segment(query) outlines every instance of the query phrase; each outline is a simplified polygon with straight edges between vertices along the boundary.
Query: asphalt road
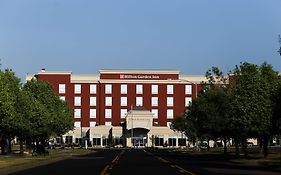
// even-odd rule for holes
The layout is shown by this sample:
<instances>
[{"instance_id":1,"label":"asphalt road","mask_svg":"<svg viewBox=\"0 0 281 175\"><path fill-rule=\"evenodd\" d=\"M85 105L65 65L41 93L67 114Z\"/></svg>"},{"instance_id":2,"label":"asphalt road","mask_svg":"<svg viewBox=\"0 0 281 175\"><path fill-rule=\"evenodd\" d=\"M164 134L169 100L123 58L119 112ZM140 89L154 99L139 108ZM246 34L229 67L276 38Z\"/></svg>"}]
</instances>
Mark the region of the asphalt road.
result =
<instances>
[{"instance_id":1,"label":"asphalt road","mask_svg":"<svg viewBox=\"0 0 281 175\"><path fill-rule=\"evenodd\" d=\"M274 171L266 167L255 165L238 165L226 163L223 161L217 161L216 158L207 156L203 157L180 153L176 153L168 150L138 149L97 149L96 152L87 155L71 157L60 161L44 165L13 173L10 175L86 175L148 175L152 174L159 175L180 175L217 174L231 174L235 175L244 174L262 175L269 174L280 174L280 172Z\"/></svg>"}]
</instances>

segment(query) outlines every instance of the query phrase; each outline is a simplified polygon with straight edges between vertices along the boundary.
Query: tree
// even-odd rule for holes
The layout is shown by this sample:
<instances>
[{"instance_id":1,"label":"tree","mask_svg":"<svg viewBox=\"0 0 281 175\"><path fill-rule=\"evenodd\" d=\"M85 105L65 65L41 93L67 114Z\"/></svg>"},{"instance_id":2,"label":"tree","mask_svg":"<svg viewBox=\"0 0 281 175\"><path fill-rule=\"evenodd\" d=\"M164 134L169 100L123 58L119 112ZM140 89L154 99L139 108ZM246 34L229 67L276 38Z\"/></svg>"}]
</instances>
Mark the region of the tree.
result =
<instances>
[{"instance_id":1,"label":"tree","mask_svg":"<svg viewBox=\"0 0 281 175\"><path fill-rule=\"evenodd\" d=\"M233 70L233 72L235 79L235 85L232 92L231 106L232 106L231 112L230 127L232 129L233 133L237 133L235 137L241 139L244 150L247 156L247 137L259 137L263 143L263 152L264 156L267 156L267 147L268 141L270 134L270 129L273 113L273 101L272 101L274 92L277 90L278 84L278 73L273 70L271 65L264 63L260 66L259 66L245 62L242 63Z\"/></svg>"},{"instance_id":2,"label":"tree","mask_svg":"<svg viewBox=\"0 0 281 175\"><path fill-rule=\"evenodd\" d=\"M30 111L25 115L30 115L31 133L32 140L37 142L37 146L40 143L44 145L46 140L51 136L59 136L65 133L73 128L73 124L72 115L73 115L66 102L59 99L58 95L54 94L52 90L52 86L48 83L44 81L38 81L33 79L27 82L24 86L23 90L29 97L33 101L32 106L28 106Z\"/></svg>"},{"instance_id":3,"label":"tree","mask_svg":"<svg viewBox=\"0 0 281 175\"><path fill-rule=\"evenodd\" d=\"M16 106L19 93L20 89L20 82L19 78L17 78L12 70L8 69L4 70L6 71L0 71L0 132L1 144L2 154L6 153L5 152L5 147L7 139L10 143L11 142L11 138L16 134L17 129L20 124L20 123L17 117ZM11 149L11 144L9 144L9 152Z\"/></svg>"}]
</instances>

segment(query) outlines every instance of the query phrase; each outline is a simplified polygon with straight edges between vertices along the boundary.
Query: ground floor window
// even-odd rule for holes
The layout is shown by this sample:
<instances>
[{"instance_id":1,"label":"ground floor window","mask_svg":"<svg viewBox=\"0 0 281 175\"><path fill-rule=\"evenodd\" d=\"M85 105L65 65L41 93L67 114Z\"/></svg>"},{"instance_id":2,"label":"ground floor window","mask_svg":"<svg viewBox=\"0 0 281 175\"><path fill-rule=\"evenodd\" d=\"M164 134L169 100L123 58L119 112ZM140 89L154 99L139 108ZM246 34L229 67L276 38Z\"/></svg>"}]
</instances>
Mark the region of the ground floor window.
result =
<instances>
[{"instance_id":1,"label":"ground floor window","mask_svg":"<svg viewBox=\"0 0 281 175\"><path fill-rule=\"evenodd\" d=\"M102 141L103 146L108 146L109 144L109 139L104 137L103 136Z\"/></svg>"},{"instance_id":2,"label":"ground floor window","mask_svg":"<svg viewBox=\"0 0 281 175\"><path fill-rule=\"evenodd\" d=\"M163 137L155 136L154 138L154 142L155 146L163 146L164 144L164 138Z\"/></svg>"},{"instance_id":3,"label":"ground floor window","mask_svg":"<svg viewBox=\"0 0 281 175\"><path fill-rule=\"evenodd\" d=\"M181 146L186 146L186 138L178 138L178 145Z\"/></svg>"},{"instance_id":4,"label":"ground floor window","mask_svg":"<svg viewBox=\"0 0 281 175\"><path fill-rule=\"evenodd\" d=\"M176 138L168 138L168 146L176 146Z\"/></svg>"},{"instance_id":5,"label":"ground floor window","mask_svg":"<svg viewBox=\"0 0 281 175\"><path fill-rule=\"evenodd\" d=\"M66 136L65 141L65 143L70 144L73 142L73 137L71 136Z\"/></svg>"},{"instance_id":6,"label":"ground floor window","mask_svg":"<svg viewBox=\"0 0 281 175\"><path fill-rule=\"evenodd\" d=\"M100 146L101 144L101 138L93 138L93 146Z\"/></svg>"}]
</instances>

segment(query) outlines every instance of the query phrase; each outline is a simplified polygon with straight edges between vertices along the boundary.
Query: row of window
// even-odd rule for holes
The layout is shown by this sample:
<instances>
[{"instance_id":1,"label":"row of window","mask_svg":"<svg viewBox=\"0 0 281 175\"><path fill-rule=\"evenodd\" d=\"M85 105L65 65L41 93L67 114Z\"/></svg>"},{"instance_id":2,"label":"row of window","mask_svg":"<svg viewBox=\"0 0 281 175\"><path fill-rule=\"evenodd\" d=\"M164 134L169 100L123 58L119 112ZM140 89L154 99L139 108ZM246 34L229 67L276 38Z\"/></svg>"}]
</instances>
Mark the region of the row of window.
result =
<instances>
[{"instance_id":1,"label":"row of window","mask_svg":"<svg viewBox=\"0 0 281 175\"><path fill-rule=\"evenodd\" d=\"M174 98L172 97L167 97L167 106L171 107L174 106ZM158 97L152 97L151 100L151 106L155 107L158 106ZM112 97L105 97L105 106L112 106ZM143 106L143 97L136 97L136 106ZM81 106L81 97L74 97L74 105L77 106ZM120 98L121 106L127 106L127 97L122 97ZM190 97L185 97L185 106L189 106L192 101L192 98ZM90 106L96 106L96 97L90 97ZM65 100L65 97L63 96L60 97L62 98L60 99Z\"/></svg>"},{"instance_id":2,"label":"row of window","mask_svg":"<svg viewBox=\"0 0 281 175\"><path fill-rule=\"evenodd\" d=\"M81 127L81 122L79 121L75 121L74 124L75 127ZM90 127L95 127L96 126L96 122L94 121L90 121L89 124ZM108 121L106 123L105 121L105 126L112 126L112 122ZM170 127L171 126L171 122L167 122L167 127ZM156 124L158 124L158 122L153 122Z\"/></svg>"},{"instance_id":3,"label":"row of window","mask_svg":"<svg viewBox=\"0 0 281 175\"><path fill-rule=\"evenodd\" d=\"M105 94L112 94L112 84L105 84ZM136 87L136 94L143 94L143 85L141 84L137 84ZM75 84L74 87L74 93L77 94L81 94L81 84ZM59 84L59 92L60 94L64 94L66 91L66 85L64 84ZM127 84L121 84L120 86L121 88L120 93L123 94L127 94ZM96 90L97 90L96 84L90 84L90 94L96 94ZM167 94L174 94L174 85L167 85ZM192 85L185 85L185 94L192 94ZM158 85L151 85L151 93L154 94L158 94Z\"/></svg>"},{"instance_id":4,"label":"row of window","mask_svg":"<svg viewBox=\"0 0 281 175\"><path fill-rule=\"evenodd\" d=\"M173 109L167 109L167 119L173 119L174 115L173 113L174 113ZM81 118L81 109L74 109L74 118ZM105 118L112 118L112 109L105 109ZM89 114L90 114L89 117L91 118L95 118L97 117L96 113L96 109L90 109ZM127 114L127 109L122 109L121 108L120 113L121 118L125 118ZM151 111L153 115L153 117L157 119L158 117L158 109L152 109Z\"/></svg>"}]
</instances>

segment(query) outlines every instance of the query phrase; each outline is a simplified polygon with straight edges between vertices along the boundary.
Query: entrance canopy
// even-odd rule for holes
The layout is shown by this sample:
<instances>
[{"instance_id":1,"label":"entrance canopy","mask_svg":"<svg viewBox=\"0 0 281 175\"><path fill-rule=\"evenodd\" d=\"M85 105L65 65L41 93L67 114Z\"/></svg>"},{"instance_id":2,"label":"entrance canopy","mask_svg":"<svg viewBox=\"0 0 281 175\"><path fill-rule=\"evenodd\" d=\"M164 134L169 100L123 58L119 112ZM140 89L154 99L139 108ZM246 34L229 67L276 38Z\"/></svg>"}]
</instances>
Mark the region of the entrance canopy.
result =
<instances>
[{"instance_id":1,"label":"entrance canopy","mask_svg":"<svg viewBox=\"0 0 281 175\"><path fill-rule=\"evenodd\" d=\"M151 130L153 121L153 115L150 111L141 109L133 109L129 111L126 118L126 129L128 130L136 128L143 128L149 130Z\"/></svg>"}]
</instances>

